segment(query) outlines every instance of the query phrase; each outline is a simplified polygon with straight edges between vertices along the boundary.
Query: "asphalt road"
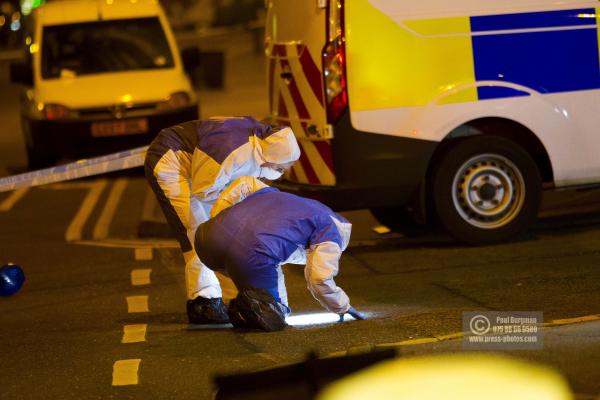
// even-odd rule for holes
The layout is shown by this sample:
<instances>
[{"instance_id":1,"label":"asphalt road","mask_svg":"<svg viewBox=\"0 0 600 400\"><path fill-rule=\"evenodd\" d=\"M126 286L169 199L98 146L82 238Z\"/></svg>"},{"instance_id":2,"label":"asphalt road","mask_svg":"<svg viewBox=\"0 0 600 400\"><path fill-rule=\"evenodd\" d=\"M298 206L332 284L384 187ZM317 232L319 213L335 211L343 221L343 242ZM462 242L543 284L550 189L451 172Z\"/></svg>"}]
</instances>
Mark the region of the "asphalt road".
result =
<instances>
[{"instance_id":1,"label":"asphalt road","mask_svg":"<svg viewBox=\"0 0 600 400\"><path fill-rule=\"evenodd\" d=\"M564 375L580 399L600 398L600 334L598 318L600 299L600 220L598 191L546 194L543 215L548 216L515 243L476 248L461 247L442 234L407 228L405 232L377 235L370 230L377 223L366 210L346 214L354 224L353 241L342 259L338 284L347 291L356 307L370 315L369 321L291 327L280 333L236 331L226 327L211 329L186 324L182 259L172 238L139 238L139 230L150 222L162 226L139 170L126 173L8 193L0 193L0 263L12 261L22 265L28 278L20 294L0 301L0 399L143 398L195 399L210 398L214 389L212 378L217 374L259 370L302 360L310 350L322 355L341 355L385 347L397 348L401 356L462 351L462 340L454 339L462 329L462 311L541 311L550 326L544 329L544 347L540 350L503 352L552 366ZM228 87L223 91L202 93L202 114L260 114L266 99L255 94L263 88L255 76L262 76L261 60L236 52L229 54ZM25 163L18 119L18 88L7 84L4 78L0 80L0 176L22 171ZM296 316L323 311L306 290L301 267L288 266L286 276L291 305Z\"/></svg>"},{"instance_id":2,"label":"asphalt road","mask_svg":"<svg viewBox=\"0 0 600 400\"><path fill-rule=\"evenodd\" d=\"M355 225L353 241L343 256L338 284L348 292L355 307L368 313L370 320L292 327L277 333L238 331L225 327L211 329L187 324L184 309L184 287L181 258L172 239L140 239L137 232L151 205L143 178L134 174L52 185L22 192L0 194L0 256L3 262L13 261L22 265L28 277L22 291L13 297L0 299L0 369L0 385L5 399L68 398L211 398L213 375L255 370L302 360L310 350L322 355L361 351L379 347L396 347L404 354L461 350L461 342L445 338L462 330L462 311L543 311L545 322L599 314L600 298L600 226L594 222L576 226L572 217L542 223L516 243L476 248L460 247L441 234L378 236L369 229L376 223L367 211L346 214ZM575 393L586 399L600 394L597 365L600 358L600 335L597 322L577 323L567 321L565 326L545 328L546 340L543 350L519 352L513 354L557 367L569 380ZM301 266L286 266L286 276L291 305L296 315L322 312L306 290ZM139 342L129 343L124 331L137 328L146 332ZM133 360L138 369L121 372L118 361ZM431 342L416 346L414 340Z\"/></svg>"}]
</instances>

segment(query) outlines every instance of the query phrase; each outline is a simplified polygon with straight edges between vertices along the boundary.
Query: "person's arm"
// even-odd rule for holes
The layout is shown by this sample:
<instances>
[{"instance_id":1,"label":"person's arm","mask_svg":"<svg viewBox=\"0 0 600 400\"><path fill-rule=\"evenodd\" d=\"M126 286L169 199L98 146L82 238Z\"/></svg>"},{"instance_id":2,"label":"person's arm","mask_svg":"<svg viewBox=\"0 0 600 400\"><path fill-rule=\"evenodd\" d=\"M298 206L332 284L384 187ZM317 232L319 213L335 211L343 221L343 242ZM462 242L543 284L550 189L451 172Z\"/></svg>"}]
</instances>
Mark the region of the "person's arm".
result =
<instances>
[{"instance_id":1,"label":"person's arm","mask_svg":"<svg viewBox=\"0 0 600 400\"><path fill-rule=\"evenodd\" d=\"M309 290L315 299L325 308L331 312L338 314L345 314L350 308L350 304L349 299L345 292L335 284L334 278L337 274L339 269L339 261L342 251L339 245L334 242L324 242L312 246L307 252L307 263L305 269L305 276Z\"/></svg>"},{"instance_id":2,"label":"person's arm","mask_svg":"<svg viewBox=\"0 0 600 400\"><path fill-rule=\"evenodd\" d=\"M250 176L245 176L237 179L226 189L221 194L212 209L211 214L212 219L222 211L240 202L255 192L267 187L269 186L255 178Z\"/></svg>"}]
</instances>

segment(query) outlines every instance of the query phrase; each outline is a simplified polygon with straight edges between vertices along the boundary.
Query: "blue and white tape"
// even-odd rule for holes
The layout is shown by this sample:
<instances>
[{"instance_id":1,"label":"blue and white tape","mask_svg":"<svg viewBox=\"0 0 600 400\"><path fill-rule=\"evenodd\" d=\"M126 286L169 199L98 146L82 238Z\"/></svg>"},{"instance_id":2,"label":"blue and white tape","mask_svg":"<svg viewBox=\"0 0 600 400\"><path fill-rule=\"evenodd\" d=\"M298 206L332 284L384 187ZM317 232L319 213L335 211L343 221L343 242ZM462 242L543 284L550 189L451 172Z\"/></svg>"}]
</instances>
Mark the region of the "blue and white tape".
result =
<instances>
[{"instance_id":1,"label":"blue and white tape","mask_svg":"<svg viewBox=\"0 0 600 400\"><path fill-rule=\"evenodd\" d=\"M36 186L70 180L121 170L138 167L144 164L146 153L148 146L142 147L95 158L87 159L71 163L49 168L6 177L0 179L0 192L4 192L14 190L19 188Z\"/></svg>"}]
</instances>

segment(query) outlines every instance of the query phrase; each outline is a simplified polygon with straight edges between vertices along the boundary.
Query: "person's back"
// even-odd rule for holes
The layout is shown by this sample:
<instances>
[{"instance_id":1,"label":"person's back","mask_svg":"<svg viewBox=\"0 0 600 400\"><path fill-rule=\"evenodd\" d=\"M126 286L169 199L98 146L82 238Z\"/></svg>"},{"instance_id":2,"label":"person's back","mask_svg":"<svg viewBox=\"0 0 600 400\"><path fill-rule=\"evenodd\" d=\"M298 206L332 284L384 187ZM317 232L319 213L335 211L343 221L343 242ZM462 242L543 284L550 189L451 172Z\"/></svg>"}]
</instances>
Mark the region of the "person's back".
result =
<instances>
[{"instance_id":1,"label":"person's back","mask_svg":"<svg viewBox=\"0 0 600 400\"><path fill-rule=\"evenodd\" d=\"M197 251L202 253L203 260L212 268L226 268L225 263L232 262L232 258L239 259L261 259L262 263L276 265L288 259L291 254L299 248L307 249L313 244L333 242L343 249L348 242L342 237L336 224L350 224L345 219L323 204L313 200L282 192L274 188L265 188L251 195L240 203L222 212L214 218L200 226L197 238Z\"/></svg>"},{"instance_id":2,"label":"person's back","mask_svg":"<svg viewBox=\"0 0 600 400\"><path fill-rule=\"evenodd\" d=\"M247 327L259 327L265 330L277 330L285 326L283 309L290 313L282 268L283 263L306 264L304 271L308 289L316 300L326 309L343 317L346 312L358 319L365 319L363 315L351 307L348 296L334 281L339 269L339 260L350 239L352 225L345 219L321 203L271 188L253 177L242 177L232 183L230 187L221 194L213 210L212 219L200 225L196 233L195 241L196 251L210 269L223 272L231 278L239 291L238 296L230 303L229 316L234 326Z\"/></svg>"}]
</instances>

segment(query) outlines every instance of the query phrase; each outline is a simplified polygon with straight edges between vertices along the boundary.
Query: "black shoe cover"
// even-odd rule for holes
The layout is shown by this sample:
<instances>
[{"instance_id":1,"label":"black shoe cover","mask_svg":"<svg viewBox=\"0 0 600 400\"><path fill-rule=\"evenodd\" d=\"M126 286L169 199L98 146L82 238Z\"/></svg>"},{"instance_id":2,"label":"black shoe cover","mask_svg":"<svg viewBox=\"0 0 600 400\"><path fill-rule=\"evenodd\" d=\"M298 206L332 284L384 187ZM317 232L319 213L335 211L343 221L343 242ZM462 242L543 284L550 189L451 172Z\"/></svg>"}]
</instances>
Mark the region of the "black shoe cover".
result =
<instances>
[{"instance_id":1,"label":"black shoe cover","mask_svg":"<svg viewBox=\"0 0 600 400\"><path fill-rule=\"evenodd\" d=\"M230 320L234 327L243 328L261 329L268 332L283 330L287 325L285 321L285 313L272 295L263 289L244 289L239 292L238 296L229 303L228 311Z\"/></svg>"},{"instance_id":2,"label":"black shoe cover","mask_svg":"<svg viewBox=\"0 0 600 400\"><path fill-rule=\"evenodd\" d=\"M201 297L197 297L196 299L187 301L187 313L190 324L221 324L228 323L229 319L226 307L221 298L208 299Z\"/></svg>"}]
</instances>

